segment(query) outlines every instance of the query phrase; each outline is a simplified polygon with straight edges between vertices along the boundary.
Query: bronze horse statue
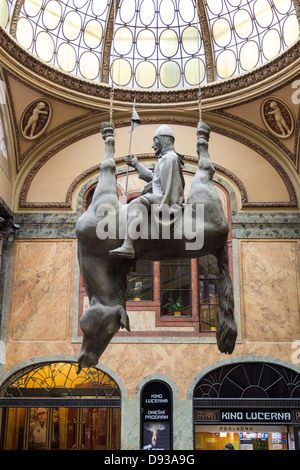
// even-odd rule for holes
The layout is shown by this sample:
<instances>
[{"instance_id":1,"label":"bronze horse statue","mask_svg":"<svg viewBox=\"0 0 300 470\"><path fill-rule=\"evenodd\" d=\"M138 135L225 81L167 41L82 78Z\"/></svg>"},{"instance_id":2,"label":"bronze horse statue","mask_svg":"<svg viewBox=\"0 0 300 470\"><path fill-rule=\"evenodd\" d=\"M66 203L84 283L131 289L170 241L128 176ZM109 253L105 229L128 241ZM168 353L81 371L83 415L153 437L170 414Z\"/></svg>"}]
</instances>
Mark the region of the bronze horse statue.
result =
<instances>
[{"instance_id":1,"label":"bronze horse statue","mask_svg":"<svg viewBox=\"0 0 300 470\"><path fill-rule=\"evenodd\" d=\"M113 208L114 216L119 225L127 224L127 204L121 204L118 197L116 178L116 167L114 159L114 129L112 124L103 123L101 132L105 143L105 155L100 170L99 180L90 205L77 221L76 230L78 245L78 256L79 264L90 306L79 321L83 334L83 340L78 362L79 370L83 367L95 366L103 352L121 327L130 331L129 320L126 310L126 277L132 265L132 260L111 257L110 252L121 246L124 240L117 236L99 237L97 230L98 224L108 220L107 207ZM237 329L233 313L234 308L232 283L229 273L227 247L228 226L220 198L213 182L214 168L209 155L208 148L210 129L205 123L199 122L197 129L197 150L199 161L183 211L189 204L193 209L191 217L196 218L196 205L204 206L204 220L201 226L203 242L200 248L195 250L188 242L184 235L180 238L162 239L145 239L139 238L134 242L135 258L156 261L173 258L193 258L212 254L217 258L219 273L219 308L217 314L217 330L216 337L219 350L223 353L231 354L235 346Z\"/></svg>"}]
</instances>

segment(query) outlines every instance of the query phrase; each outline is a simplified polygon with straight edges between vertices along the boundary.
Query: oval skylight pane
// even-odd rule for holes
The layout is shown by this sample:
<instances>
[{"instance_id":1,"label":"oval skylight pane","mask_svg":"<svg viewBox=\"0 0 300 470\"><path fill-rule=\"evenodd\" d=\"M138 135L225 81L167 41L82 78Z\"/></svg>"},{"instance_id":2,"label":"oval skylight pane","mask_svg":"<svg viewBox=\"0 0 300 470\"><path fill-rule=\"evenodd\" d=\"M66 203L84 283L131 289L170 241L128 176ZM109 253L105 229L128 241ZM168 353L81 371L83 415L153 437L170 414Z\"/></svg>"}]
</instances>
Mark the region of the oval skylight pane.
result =
<instances>
[{"instance_id":1,"label":"oval skylight pane","mask_svg":"<svg viewBox=\"0 0 300 470\"><path fill-rule=\"evenodd\" d=\"M28 19L24 18L20 18L18 21L17 25L16 36L17 40L24 48L29 49L32 43L33 39L33 29L32 25Z\"/></svg>"},{"instance_id":2,"label":"oval skylight pane","mask_svg":"<svg viewBox=\"0 0 300 470\"><path fill-rule=\"evenodd\" d=\"M69 72L73 71L76 65L76 53L74 49L70 44L66 43L62 43L59 47L57 53L57 60L60 67L62 69L67 72Z\"/></svg>"},{"instance_id":3,"label":"oval skylight pane","mask_svg":"<svg viewBox=\"0 0 300 470\"><path fill-rule=\"evenodd\" d=\"M218 15L222 12L223 8L223 0L207 0L207 3L208 7L213 14Z\"/></svg>"},{"instance_id":4,"label":"oval skylight pane","mask_svg":"<svg viewBox=\"0 0 300 470\"><path fill-rule=\"evenodd\" d=\"M241 0L228 0L228 3L232 6L236 7L240 6L241 2Z\"/></svg>"},{"instance_id":5,"label":"oval skylight pane","mask_svg":"<svg viewBox=\"0 0 300 470\"><path fill-rule=\"evenodd\" d=\"M254 41L249 41L244 43L240 50L240 63L243 70L248 71L252 69L258 64L259 58L259 49L258 44Z\"/></svg>"},{"instance_id":6,"label":"oval skylight pane","mask_svg":"<svg viewBox=\"0 0 300 470\"><path fill-rule=\"evenodd\" d=\"M86 51L81 55L79 63L79 68L81 73L85 78L93 80L94 79L99 75L99 70L100 66L98 57L92 52L88 51Z\"/></svg>"},{"instance_id":7,"label":"oval skylight pane","mask_svg":"<svg viewBox=\"0 0 300 470\"><path fill-rule=\"evenodd\" d=\"M18 4L18 18L15 18L17 38L21 45L37 55L41 59L72 73L91 79L99 80L100 62L101 55L107 52L107 44L103 51L104 39L110 41L112 32L114 49L111 48L111 57L105 56L102 80L106 82L111 78L106 65L117 59L124 59L115 63L116 82L144 88L163 87L183 86L193 85L198 81L208 79L205 71L193 69L199 63L206 66L205 58L213 54L216 79L228 78L235 74L251 70L258 65L276 57L278 53L295 43L299 38L299 27L293 0L203 0L89 0L0 0L0 26L8 29L11 5ZM203 39L202 26L203 14L206 18L206 32L211 34ZM111 22L114 3L116 7L116 21ZM81 55L86 51L93 52L97 55ZM69 48L63 46L59 49L60 43L69 43ZM109 18L108 34L104 35ZM199 62L200 56L203 62Z\"/></svg>"},{"instance_id":8,"label":"oval skylight pane","mask_svg":"<svg viewBox=\"0 0 300 470\"><path fill-rule=\"evenodd\" d=\"M172 88L177 86L180 80L180 68L178 64L176 62L172 61L168 61L163 63L160 69L160 80L163 86L167 88Z\"/></svg>"},{"instance_id":9,"label":"oval skylight pane","mask_svg":"<svg viewBox=\"0 0 300 470\"><path fill-rule=\"evenodd\" d=\"M218 45L222 47L226 47L230 42L232 33L231 32L231 28L229 22L224 18L219 18L214 22L213 27L213 36L215 41Z\"/></svg>"},{"instance_id":10,"label":"oval skylight pane","mask_svg":"<svg viewBox=\"0 0 300 470\"><path fill-rule=\"evenodd\" d=\"M9 16L9 10L8 5L6 0L0 0L0 25L4 30L8 22Z\"/></svg>"},{"instance_id":11,"label":"oval skylight pane","mask_svg":"<svg viewBox=\"0 0 300 470\"><path fill-rule=\"evenodd\" d=\"M135 14L136 8L135 0L122 0L122 2L120 8L120 15L121 19L125 24L130 23L133 18Z\"/></svg>"},{"instance_id":12,"label":"oval skylight pane","mask_svg":"<svg viewBox=\"0 0 300 470\"><path fill-rule=\"evenodd\" d=\"M187 82L188 83L192 86L198 85L200 82L201 84L205 77L205 65L203 61L201 59L197 58L192 58L187 61L184 68L185 78Z\"/></svg>"},{"instance_id":13,"label":"oval skylight pane","mask_svg":"<svg viewBox=\"0 0 300 470\"><path fill-rule=\"evenodd\" d=\"M97 16L101 16L105 11L107 7L107 1L101 0L93 0L92 3L92 12Z\"/></svg>"},{"instance_id":14,"label":"oval skylight pane","mask_svg":"<svg viewBox=\"0 0 300 470\"><path fill-rule=\"evenodd\" d=\"M174 4L172 0L162 0L160 4L160 17L162 22L167 26L172 24L174 20L175 14L175 9Z\"/></svg>"},{"instance_id":15,"label":"oval skylight pane","mask_svg":"<svg viewBox=\"0 0 300 470\"><path fill-rule=\"evenodd\" d=\"M192 55L198 52L201 46L201 39L199 31L196 27L192 26L188 26L190 27L185 28L182 34L182 44L184 49L187 54L191 54Z\"/></svg>"},{"instance_id":16,"label":"oval skylight pane","mask_svg":"<svg viewBox=\"0 0 300 470\"><path fill-rule=\"evenodd\" d=\"M43 3L43 0L25 0L24 3L24 9L28 16L34 17L39 13Z\"/></svg>"},{"instance_id":17,"label":"oval skylight pane","mask_svg":"<svg viewBox=\"0 0 300 470\"><path fill-rule=\"evenodd\" d=\"M85 6L88 1L89 0L73 0L73 3L76 9L77 8L79 9Z\"/></svg>"},{"instance_id":18,"label":"oval skylight pane","mask_svg":"<svg viewBox=\"0 0 300 470\"><path fill-rule=\"evenodd\" d=\"M100 44L102 40L103 29L101 24L99 21L92 19L86 24L84 31L84 41L86 45L92 49L93 49L97 48Z\"/></svg>"},{"instance_id":19,"label":"oval skylight pane","mask_svg":"<svg viewBox=\"0 0 300 470\"><path fill-rule=\"evenodd\" d=\"M71 11L66 14L63 24L63 33L66 39L71 41L76 39L79 35L81 30L81 18L80 14L75 11Z\"/></svg>"},{"instance_id":20,"label":"oval skylight pane","mask_svg":"<svg viewBox=\"0 0 300 470\"><path fill-rule=\"evenodd\" d=\"M115 50L118 54L123 55L128 54L132 47L133 43L133 37L132 33L130 29L126 27L121 27L116 31L114 39L114 44Z\"/></svg>"},{"instance_id":21,"label":"oval skylight pane","mask_svg":"<svg viewBox=\"0 0 300 470\"><path fill-rule=\"evenodd\" d=\"M274 4L279 13L283 14L287 14L291 7L291 0L273 0L274 2Z\"/></svg>"},{"instance_id":22,"label":"oval skylight pane","mask_svg":"<svg viewBox=\"0 0 300 470\"><path fill-rule=\"evenodd\" d=\"M299 38L299 24L296 15L291 15L286 18L286 19L283 26L283 35L285 44L289 47L291 45Z\"/></svg>"},{"instance_id":23,"label":"oval skylight pane","mask_svg":"<svg viewBox=\"0 0 300 470\"><path fill-rule=\"evenodd\" d=\"M140 19L142 23L146 26L150 25L153 21L155 16L155 6L153 0L143 0L141 4L140 11Z\"/></svg>"},{"instance_id":24,"label":"oval skylight pane","mask_svg":"<svg viewBox=\"0 0 300 470\"><path fill-rule=\"evenodd\" d=\"M161 33L160 38L159 40L161 53L166 57L171 57L175 55L178 49L178 39L177 35L174 30L170 29L166 29Z\"/></svg>"},{"instance_id":25,"label":"oval skylight pane","mask_svg":"<svg viewBox=\"0 0 300 470\"><path fill-rule=\"evenodd\" d=\"M58 25L61 19L61 6L58 1L54 0L50 0L47 4L44 11L43 16L43 21L45 28L49 29L50 30L54 30Z\"/></svg>"},{"instance_id":26,"label":"oval skylight pane","mask_svg":"<svg viewBox=\"0 0 300 470\"><path fill-rule=\"evenodd\" d=\"M195 14L195 8L193 2L193 0L179 0L179 11L180 15L184 22L189 23L191 23L193 21Z\"/></svg>"},{"instance_id":27,"label":"oval skylight pane","mask_svg":"<svg viewBox=\"0 0 300 470\"><path fill-rule=\"evenodd\" d=\"M150 88L155 84L156 76L156 69L153 63L152 63L148 61L141 61L137 66L135 72L135 78L137 85L143 88Z\"/></svg>"},{"instance_id":28,"label":"oval skylight pane","mask_svg":"<svg viewBox=\"0 0 300 470\"><path fill-rule=\"evenodd\" d=\"M261 27L266 28L270 26L272 22L273 18L273 13L272 9L268 0L256 0L255 4L254 5L254 11L255 17L258 23Z\"/></svg>"},{"instance_id":29,"label":"oval skylight pane","mask_svg":"<svg viewBox=\"0 0 300 470\"><path fill-rule=\"evenodd\" d=\"M35 43L37 55L43 60L47 62L50 62L53 57L54 53L54 46L55 48L54 42L51 36L46 31L42 31L38 33L36 40L36 45Z\"/></svg>"},{"instance_id":30,"label":"oval skylight pane","mask_svg":"<svg viewBox=\"0 0 300 470\"><path fill-rule=\"evenodd\" d=\"M244 39L248 38L251 34L253 30L253 26L252 19L250 14L247 10L243 9L241 9L236 12L234 16L234 25L236 32L240 38Z\"/></svg>"},{"instance_id":31,"label":"oval skylight pane","mask_svg":"<svg viewBox=\"0 0 300 470\"><path fill-rule=\"evenodd\" d=\"M139 32L138 36L136 41L138 53L143 57L150 57L154 52L156 45L155 36L152 30L148 29L143 29L143 30Z\"/></svg>"},{"instance_id":32,"label":"oval skylight pane","mask_svg":"<svg viewBox=\"0 0 300 470\"><path fill-rule=\"evenodd\" d=\"M271 29L264 35L262 45L263 43L263 53L266 59L268 60L272 59L279 54L281 45L280 36L277 30L273 29Z\"/></svg>"},{"instance_id":33,"label":"oval skylight pane","mask_svg":"<svg viewBox=\"0 0 300 470\"><path fill-rule=\"evenodd\" d=\"M226 50L222 52L221 52L217 58L216 64L217 70L219 77L224 79L229 78L233 75L236 69L236 58L234 52L230 50Z\"/></svg>"},{"instance_id":34,"label":"oval skylight pane","mask_svg":"<svg viewBox=\"0 0 300 470\"><path fill-rule=\"evenodd\" d=\"M131 78L132 73L130 64L127 60L123 59L117 59L113 61L111 68L111 73L112 79L114 83L120 86L124 86L128 84Z\"/></svg>"}]
</instances>

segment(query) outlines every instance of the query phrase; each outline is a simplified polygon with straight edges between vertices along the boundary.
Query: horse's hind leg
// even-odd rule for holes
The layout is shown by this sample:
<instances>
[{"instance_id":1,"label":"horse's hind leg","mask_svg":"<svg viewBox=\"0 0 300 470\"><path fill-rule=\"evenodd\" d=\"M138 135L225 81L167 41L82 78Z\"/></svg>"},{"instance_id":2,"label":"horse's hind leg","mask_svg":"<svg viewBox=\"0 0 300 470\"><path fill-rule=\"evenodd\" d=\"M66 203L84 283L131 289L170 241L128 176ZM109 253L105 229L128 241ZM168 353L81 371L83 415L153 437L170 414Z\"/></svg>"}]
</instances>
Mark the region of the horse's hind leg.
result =
<instances>
[{"instance_id":1,"label":"horse's hind leg","mask_svg":"<svg viewBox=\"0 0 300 470\"><path fill-rule=\"evenodd\" d=\"M228 261L227 247L225 246L216 253L218 262L219 272L219 308L217 314L218 324L216 337L219 350L223 353L231 354L234 350L237 334L237 328L233 313L234 308L233 289L229 272Z\"/></svg>"}]
</instances>

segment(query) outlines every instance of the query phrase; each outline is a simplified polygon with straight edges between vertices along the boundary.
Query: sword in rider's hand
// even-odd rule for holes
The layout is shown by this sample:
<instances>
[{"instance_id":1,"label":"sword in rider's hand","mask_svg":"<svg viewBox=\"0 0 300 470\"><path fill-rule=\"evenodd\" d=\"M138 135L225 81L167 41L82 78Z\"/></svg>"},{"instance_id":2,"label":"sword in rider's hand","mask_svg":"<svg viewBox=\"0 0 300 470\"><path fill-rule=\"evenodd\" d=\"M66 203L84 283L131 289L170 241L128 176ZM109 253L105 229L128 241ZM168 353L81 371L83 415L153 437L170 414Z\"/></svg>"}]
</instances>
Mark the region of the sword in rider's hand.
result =
<instances>
[{"instance_id":1,"label":"sword in rider's hand","mask_svg":"<svg viewBox=\"0 0 300 470\"><path fill-rule=\"evenodd\" d=\"M141 121L135 109L135 99L134 99L132 115L130 132L129 149L128 155L132 154L131 153L131 149L132 137L133 130L141 124ZM128 181L129 173L129 164L127 164L127 174L126 178L125 197L127 198Z\"/></svg>"}]
</instances>

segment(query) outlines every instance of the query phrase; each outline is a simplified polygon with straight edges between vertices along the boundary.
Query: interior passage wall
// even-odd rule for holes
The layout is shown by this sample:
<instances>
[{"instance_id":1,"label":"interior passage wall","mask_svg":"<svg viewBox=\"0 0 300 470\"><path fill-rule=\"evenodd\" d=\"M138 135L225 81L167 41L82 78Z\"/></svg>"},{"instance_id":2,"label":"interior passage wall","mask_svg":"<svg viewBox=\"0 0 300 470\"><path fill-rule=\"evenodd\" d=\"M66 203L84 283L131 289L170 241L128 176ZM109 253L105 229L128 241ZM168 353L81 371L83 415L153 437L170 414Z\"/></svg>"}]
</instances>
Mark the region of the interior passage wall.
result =
<instances>
[{"instance_id":1,"label":"interior passage wall","mask_svg":"<svg viewBox=\"0 0 300 470\"><path fill-rule=\"evenodd\" d=\"M6 370L23 361L38 357L73 355L78 356L81 342L72 340L71 325L77 317L73 307L74 297L78 296L78 285L74 286L75 240L16 240L15 242L6 346ZM239 240L239 258L242 330L242 341L238 342L232 356L267 356L292 362L292 344L297 338L299 331L299 240ZM175 341L165 337L162 330L160 340L155 343L134 336L134 341L130 343L130 334L125 343L121 338L115 338L101 357L100 362L106 365L120 376L127 388L128 398L133 397L137 384L146 376L153 373L161 373L170 377L178 386L182 399L186 396L187 388L195 376L204 368L228 357L218 351L216 344L201 343L201 339L190 341L188 334Z\"/></svg>"}]
</instances>

